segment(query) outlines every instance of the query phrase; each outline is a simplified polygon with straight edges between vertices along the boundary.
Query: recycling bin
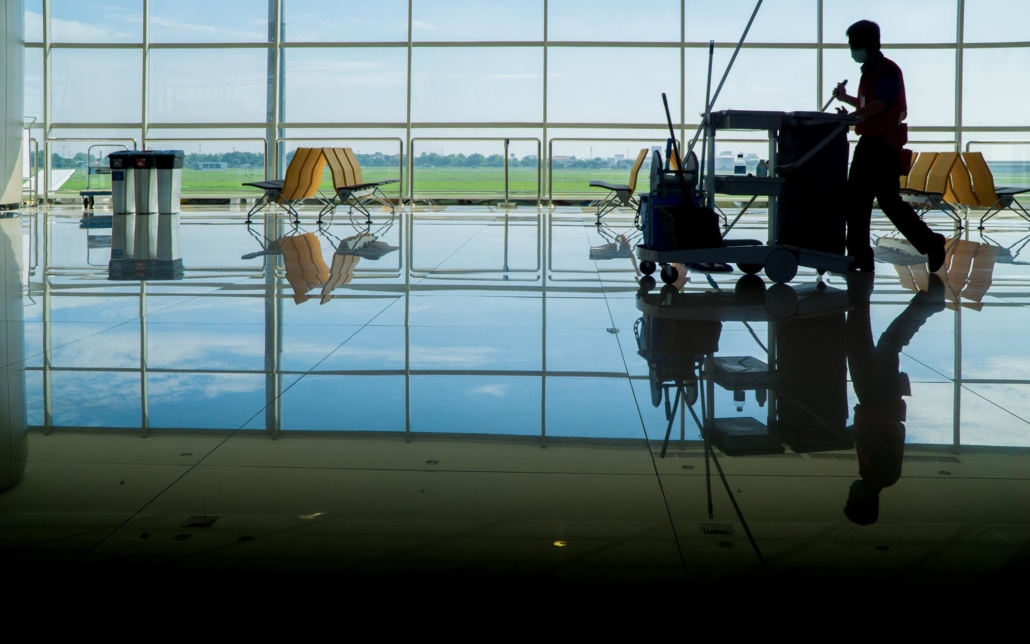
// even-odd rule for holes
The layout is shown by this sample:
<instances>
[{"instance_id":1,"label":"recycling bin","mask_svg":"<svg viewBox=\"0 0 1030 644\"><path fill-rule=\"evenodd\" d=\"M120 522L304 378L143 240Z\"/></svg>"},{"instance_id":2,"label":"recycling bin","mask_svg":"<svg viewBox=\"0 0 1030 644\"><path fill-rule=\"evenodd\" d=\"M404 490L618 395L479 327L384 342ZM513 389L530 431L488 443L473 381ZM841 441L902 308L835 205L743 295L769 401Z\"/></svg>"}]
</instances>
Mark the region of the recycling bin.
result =
<instances>
[{"instance_id":1,"label":"recycling bin","mask_svg":"<svg viewBox=\"0 0 1030 644\"><path fill-rule=\"evenodd\" d=\"M135 223L135 176L132 158L135 151L114 151L108 156L111 173L112 199L112 242L111 259L116 260L133 257L134 251Z\"/></svg>"},{"instance_id":2,"label":"recycling bin","mask_svg":"<svg viewBox=\"0 0 1030 644\"><path fill-rule=\"evenodd\" d=\"M135 238L133 258L141 261L155 259L157 250L158 222L158 177L155 154L151 151L140 151L132 154L130 160L134 173L135 201Z\"/></svg>"},{"instance_id":3,"label":"recycling bin","mask_svg":"<svg viewBox=\"0 0 1030 644\"><path fill-rule=\"evenodd\" d=\"M179 215L181 200L181 188L184 153L182 150L169 150L154 153L158 179L158 223L156 259L162 262L174 262L179 259Z\"/></svg>"}]
</instances>

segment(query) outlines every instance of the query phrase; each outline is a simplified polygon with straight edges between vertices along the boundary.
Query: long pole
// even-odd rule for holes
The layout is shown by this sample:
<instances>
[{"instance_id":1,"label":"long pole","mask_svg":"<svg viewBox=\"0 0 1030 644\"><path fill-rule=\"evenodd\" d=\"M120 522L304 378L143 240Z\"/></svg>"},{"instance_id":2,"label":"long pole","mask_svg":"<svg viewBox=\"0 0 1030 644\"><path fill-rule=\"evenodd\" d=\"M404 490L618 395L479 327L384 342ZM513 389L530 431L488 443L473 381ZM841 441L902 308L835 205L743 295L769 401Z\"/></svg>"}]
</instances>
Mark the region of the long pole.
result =
<instances>
[{"instance_id":1,"label":"long pole","mask_svg":"<svg viewBox=\"0 0 1030 644\"><path fill-rule=\"evenodd\" d=\"M756 5L723 75L713 97L707 102L705 110L706 115L710 113L712 107L717 101L726 80L735 62L735 60L742 46L764 0L758 0ZM706 124L702 123L699 127L695 135L687 152L687 157L692 152L694 147Z\"/></svg>"},{"instance_id":2,"label":"long pole","mask_svg":"<svg viewBox=\"0 0 1030 644\"><path fill-rule=\"evenodd\" d=\"M711 83L714 60L714 50L715 40L710 40L709 57L707 75L706 98L706 110L703 119L702 128L707 124L710 113L708 109L710 102ZM707 144L702 146L702 157L698 172L700 178L704 176L706 152ZM705 129L705 143L707 143L707 129ZM701 183L702 190L705 188L703 179Z\"/></svg>"}]
</instances>

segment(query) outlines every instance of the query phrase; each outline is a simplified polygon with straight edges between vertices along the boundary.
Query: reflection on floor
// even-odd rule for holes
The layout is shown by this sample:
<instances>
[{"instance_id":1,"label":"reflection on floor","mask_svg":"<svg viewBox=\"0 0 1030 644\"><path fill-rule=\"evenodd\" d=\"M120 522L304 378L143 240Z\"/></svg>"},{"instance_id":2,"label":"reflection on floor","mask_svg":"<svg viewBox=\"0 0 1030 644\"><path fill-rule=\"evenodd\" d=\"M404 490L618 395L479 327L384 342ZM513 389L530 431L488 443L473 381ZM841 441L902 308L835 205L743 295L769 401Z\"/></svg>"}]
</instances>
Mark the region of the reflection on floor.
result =
<instances>
[{"instance_id":1,"label":"reflection on floor","mask_svg":"<svg viewBox=\"0 0 1030 644\"><path fill-rule=\"evenodd\" d=\"M181 280L108 281L105 230L80 228L77 210L58 208L5 220L5 375L9 421L0 490L0 564L131 564L150 570L334 572L365 576L429 571L552 582L599 581L690 582L797 573L914 582L969 581L1027 564L1030 529L1030 415L1030 278L1022 222L998 220L987 234L953 232L945 272L929 276L922 259L886 228L877 231L877 276L799 274L793 284L770 286L757 276L691 274L675 285L642 289L630 249L636 238L630 215L614 213L599 230L586 209L496 211L470 208L378 214L373 227L270 220L247 228L238 212L215 207L182 213L179 244L186 273ZM732 232L745 238L760 235L765 221L750 214Z\"/></svg>"}]
</instances>

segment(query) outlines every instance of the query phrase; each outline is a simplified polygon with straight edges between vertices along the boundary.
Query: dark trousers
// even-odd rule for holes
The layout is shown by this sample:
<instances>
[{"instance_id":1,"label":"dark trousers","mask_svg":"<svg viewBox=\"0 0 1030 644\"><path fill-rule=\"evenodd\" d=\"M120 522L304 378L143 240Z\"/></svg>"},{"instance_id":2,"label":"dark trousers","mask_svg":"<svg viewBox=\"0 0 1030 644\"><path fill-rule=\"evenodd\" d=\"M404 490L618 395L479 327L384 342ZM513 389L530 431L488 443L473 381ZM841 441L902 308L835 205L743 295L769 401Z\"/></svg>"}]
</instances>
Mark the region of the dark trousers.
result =
<instances>
[{"instance_id":1,"label":"dark trousers","mask_svg":"<svg viewBox=\"0 0 1030 644\"><path fill-rule=\"evenodd\" d=\"M859 266L872 264L873 254L869 239L873 200L876 199L883 212L896 227L920 253L927 253L935 242L935 234L900 197L900 162L898 149L881 139L862 136L856 146L848 179L848 191L846 207L847 231L847 251Z\"/></svg>"}]
</instances>

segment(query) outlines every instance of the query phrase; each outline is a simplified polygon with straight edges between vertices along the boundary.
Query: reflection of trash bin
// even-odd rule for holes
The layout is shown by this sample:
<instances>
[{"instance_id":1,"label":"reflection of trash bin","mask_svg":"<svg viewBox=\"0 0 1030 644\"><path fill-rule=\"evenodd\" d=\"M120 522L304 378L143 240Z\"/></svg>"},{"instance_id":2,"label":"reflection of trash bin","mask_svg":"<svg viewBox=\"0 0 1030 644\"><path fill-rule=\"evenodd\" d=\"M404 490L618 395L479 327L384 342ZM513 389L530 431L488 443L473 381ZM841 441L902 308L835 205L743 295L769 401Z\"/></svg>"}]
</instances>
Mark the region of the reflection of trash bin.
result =
<instances>
[{"instance_id":1,"label":"reflection of trash bin","mask_svg":"<svg viewBox=\"0 0 1030 644\"><path fill-rule=\"evenodd\" d=\"M134 253L135 223L135 174L131 159L134 152L126 151L116 151L108 155L111 172L112 198L112 230L111 259L131 258Z\"/></svg>"},{"instance_id":2,"label":"reflection of trash bin","mask_svg":"<svg viewBox=\"0 0 1030 644\"><path fill-rule=\"evenodd\" d=\"M156 158L152 151L134 152L129 158L134 172L135 204L135 241L133 258L137 260L149 260L155 258L157 249L158 207L158 198Z\"/></svg>"},{"instance_id":3,"label":"reflection of trash bin","mask_svg":"<svg viewBox=\"0 0 1030 644\"><path fill-rule=\"evenodd\" d=\"M173 262L180 259L179 252L179 213L180 209L182 172L184 153L180 150L154 152L158 179L158 226L156 259L161 262Z\"/></svg>"}]
</instances>

